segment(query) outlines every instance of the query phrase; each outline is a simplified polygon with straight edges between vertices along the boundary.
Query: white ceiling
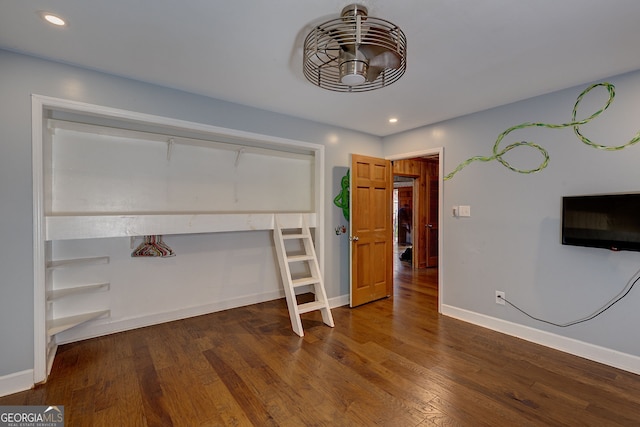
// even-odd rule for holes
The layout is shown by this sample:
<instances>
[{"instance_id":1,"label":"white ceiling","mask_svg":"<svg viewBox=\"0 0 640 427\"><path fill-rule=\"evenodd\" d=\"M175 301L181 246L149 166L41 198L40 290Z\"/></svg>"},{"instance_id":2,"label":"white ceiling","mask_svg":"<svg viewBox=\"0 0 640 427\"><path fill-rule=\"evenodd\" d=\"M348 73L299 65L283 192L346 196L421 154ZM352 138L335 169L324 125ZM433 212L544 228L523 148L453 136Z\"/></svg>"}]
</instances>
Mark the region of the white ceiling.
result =
<instances>
[{"instance_id":1,"label":"white ceiling","mask_svg":"<svg viewBox=\"0 0 640 427\"><path fill-rule=\"evenodd\" d=\"M108 0L2 0L0 7L0 48L16 51L267 110L383 136L629 71L640 69L640 0L361 0L371 16L386 19L401 27L409 40L406 75L389 87L367 93L337 93L321 89L307 82L301 71L301 43L312 25L337 17L349 0ZM67 19L67 28L54 28L40 19L38 11L51 11ZM387 121L393 115L400 121L392 126Z\"/></svg>"}]
</instances>

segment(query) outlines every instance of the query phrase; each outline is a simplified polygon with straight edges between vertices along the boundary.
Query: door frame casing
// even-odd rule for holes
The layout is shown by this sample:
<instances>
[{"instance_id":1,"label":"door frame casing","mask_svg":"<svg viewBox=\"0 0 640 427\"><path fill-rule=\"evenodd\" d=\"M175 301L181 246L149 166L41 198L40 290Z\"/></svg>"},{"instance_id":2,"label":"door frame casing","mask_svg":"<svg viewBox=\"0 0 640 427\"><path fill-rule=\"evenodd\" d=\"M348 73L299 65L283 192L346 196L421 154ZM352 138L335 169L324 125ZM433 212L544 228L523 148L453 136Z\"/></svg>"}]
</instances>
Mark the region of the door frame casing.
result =
<instances>
[{"instance_id":1,"label":"door frame casing","mask_svg":"<svg viewBox=\"0 0 640 427\"><path fill-rule=\"evenodd\" d=\"M398 160L403 160L427 156L438 155L438 241L438 250L439 258L443 253L443 224L444 202L443 186L444 166L444 158L443 160L444 150L443 146L434 148L411 152L397 154L385 156L384 159L393 161ZM440 259L438 269L438 312L442 314L442 309L444 290L444 275Z\"/></svg>"}]
</instances>

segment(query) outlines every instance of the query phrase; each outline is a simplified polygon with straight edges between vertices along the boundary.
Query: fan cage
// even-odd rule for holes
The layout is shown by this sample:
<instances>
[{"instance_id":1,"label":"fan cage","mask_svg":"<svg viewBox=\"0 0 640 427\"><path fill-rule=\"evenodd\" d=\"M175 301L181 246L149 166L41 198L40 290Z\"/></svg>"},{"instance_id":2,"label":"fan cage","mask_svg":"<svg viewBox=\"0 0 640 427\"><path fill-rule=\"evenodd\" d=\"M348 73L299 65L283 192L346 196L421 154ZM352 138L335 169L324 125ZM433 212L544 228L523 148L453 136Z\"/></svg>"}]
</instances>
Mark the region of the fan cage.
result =
<instances>
[{"instance_id":1,"label":"fan cage","mask_svg":"<svg viewBox=\"0 0 640 427\"><path fill-rule=\"evenodd\" d=\"M303 72L306 78L312 83L324 89L341 92L363 92L381 88L390 85L399 79L406 71L406 53L407 45L406 36L398 26L386 20L367 16L360 19L360 30L358 34L358 16L344 16L326 22L315 27L306 37L304 43ZM376 46L396 52L400 58L400 65L397 69L385 68L374 81L367 81L359 85L349 86L341 82L339 54L343 46L357 47L361 45Z\"/></svg>"}]
</instances>

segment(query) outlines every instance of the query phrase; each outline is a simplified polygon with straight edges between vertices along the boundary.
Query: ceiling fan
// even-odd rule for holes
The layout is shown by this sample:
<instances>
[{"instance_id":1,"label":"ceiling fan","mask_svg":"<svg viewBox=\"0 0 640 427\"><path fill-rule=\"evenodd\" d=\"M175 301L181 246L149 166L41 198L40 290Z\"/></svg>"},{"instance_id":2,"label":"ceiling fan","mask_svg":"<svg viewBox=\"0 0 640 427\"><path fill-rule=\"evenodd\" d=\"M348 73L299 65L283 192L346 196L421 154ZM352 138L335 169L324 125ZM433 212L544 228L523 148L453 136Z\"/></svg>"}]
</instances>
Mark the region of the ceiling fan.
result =
<instances>
[{"instance_id":1,"label":"ceiling fan","mask_svg":"<svg viewBox=\"0 0 640 427\"><path fill-rule=\"evenodd\" d=\"M339 18L328 21L315 27L307 36L304 43L304 52L303 71L306 78L312 83L324 89L342 92L360 92L372 90L387 86L396 81L403 75L406 69L406 37L400 28L389 21L368 16L368 9L362 5L352 4L343 9Z\"/></svg>"}]
</instances>

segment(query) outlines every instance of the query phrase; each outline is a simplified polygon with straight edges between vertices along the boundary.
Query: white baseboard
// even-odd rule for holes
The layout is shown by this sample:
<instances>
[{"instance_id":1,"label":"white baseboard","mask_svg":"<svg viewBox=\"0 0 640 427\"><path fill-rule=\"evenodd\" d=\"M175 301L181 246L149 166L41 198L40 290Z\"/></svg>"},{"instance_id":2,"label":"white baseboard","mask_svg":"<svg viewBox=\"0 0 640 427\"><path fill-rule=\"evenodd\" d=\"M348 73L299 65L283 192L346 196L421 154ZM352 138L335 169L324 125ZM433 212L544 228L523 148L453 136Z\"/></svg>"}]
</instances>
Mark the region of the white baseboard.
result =
<instances>
[{"instance_id":1,"label":"white baseboard","mask_svg":"<svg viewBox=\"0 0 640 427\"><path fill-rule=\"evenodd\" d=\"M346 305L349 305L349 294L345 294L347 295L342 295L337 297L331 298L329 298L329 304L331 308L334 308Z\"/></svg>"},{"instance_id":2,"label":"white baseboard","mask_svg":"<svg viewBox=\"0 0 640 427\"><path fill-rule=\"evenodd\" d=\"M34 384L34 373L32 368L24 371L14 373L0 377L0 396L4 396L12 394L32 388Z\"/></svg>"},{"instance_id":3,"label":"white baseboard","mask_svg":"<svg viewBox=\"0 0 640 427\"><path fill-rule=\"evenodd\" d=\"M522 339L603 364L640 375L640 357L599 346L529 327L455 307L443 304L441 308L442 314L451 317Z\"/></svg>"},{"instance_id":4,"label":"white baseboard","mask_svg":"<svg viewBox=\"0 0 640 427\"><path fill-rule=\"evenodd\" d=\"M271 292L246 296L229 300L217 302L200 306L186 308L173 311L122 319L114 321L108 318L99 319L63 332L56 336L56 343L60 345L124 331L187 318L245 306L278 299L284 297L283 289ZM349 301L349 294L329 299L330 308L348 305Z\"/></svg>"},{"instance_id":5,"label":"white baseboard","mask_svg":"<svg viewBox=\"0 0 640 427\"><path fill-rule=\"evenodd\" d=\"M255 294L217 302L165 312L151 314L114 320L109 318L98 319L86 324L80 325L56 335L56 343L60 345L110 334L154 325L212 313L278 299L284 297L283 289L265 293Z\"/></svg>"}]
</instances>

